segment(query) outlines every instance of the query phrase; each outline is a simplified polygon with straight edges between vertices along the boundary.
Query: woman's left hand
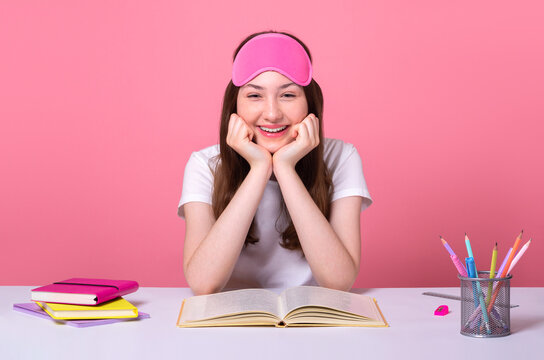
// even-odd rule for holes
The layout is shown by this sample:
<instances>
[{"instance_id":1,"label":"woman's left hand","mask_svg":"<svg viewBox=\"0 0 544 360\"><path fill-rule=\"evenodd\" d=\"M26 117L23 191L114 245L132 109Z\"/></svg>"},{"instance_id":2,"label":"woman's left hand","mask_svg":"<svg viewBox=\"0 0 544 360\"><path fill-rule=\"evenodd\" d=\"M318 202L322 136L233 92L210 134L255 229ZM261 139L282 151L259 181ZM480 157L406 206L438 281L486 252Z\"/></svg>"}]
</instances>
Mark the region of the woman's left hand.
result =
<instances>
[{"instance_id":1,"label":"woman's left hand","mask_svg":"<svg viewBox=\"0 0 544 360\"><path fill-rule=\"evenodd\" d=\"M297 162L301 159L319 144L320 140L319 135L319 119L313 114L309 114L303 121L298 124L293 126L293 136L295 140L284 146L275 152L272 158L274 168L286 166L294 168Z\"/></svg>"}]
</instances>

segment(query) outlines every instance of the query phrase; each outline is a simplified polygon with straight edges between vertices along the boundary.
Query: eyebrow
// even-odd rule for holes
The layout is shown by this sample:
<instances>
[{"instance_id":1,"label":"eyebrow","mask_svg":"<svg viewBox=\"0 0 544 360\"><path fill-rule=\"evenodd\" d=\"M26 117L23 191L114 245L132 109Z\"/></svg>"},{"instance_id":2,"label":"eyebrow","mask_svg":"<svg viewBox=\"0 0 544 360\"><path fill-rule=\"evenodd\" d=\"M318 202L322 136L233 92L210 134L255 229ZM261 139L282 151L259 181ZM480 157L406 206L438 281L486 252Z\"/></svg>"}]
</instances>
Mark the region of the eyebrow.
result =
<instances>
[{"instance_id":1,"label":"eyebrow","mask_svg":"<svg viewBox=\"0 0 544 360\"><path fill-rule=\"evenodd\" d=\"M264 88L258 85L253 84L249 83L243 86L246 87L250 87L254 88L258 90L264 90ZM293 82L288 83L284 84L279 87L280 89L284 89L290 86L295 85L297 85Z\"/></svg>"}]
</instances>

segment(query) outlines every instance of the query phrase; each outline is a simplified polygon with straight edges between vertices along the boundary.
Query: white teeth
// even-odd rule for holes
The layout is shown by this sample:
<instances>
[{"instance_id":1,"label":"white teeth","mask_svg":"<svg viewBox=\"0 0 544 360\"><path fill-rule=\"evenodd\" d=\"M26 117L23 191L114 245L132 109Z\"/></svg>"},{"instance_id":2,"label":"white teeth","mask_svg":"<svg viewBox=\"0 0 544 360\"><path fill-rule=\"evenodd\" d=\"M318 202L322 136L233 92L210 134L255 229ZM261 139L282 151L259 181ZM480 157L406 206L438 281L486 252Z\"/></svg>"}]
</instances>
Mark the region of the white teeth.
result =
<instances>
[{"instance_id":1,"label":"white teeth","mask_svg":"<svg viewBox=\"0 0 544 360\"><path fill-rule=\"evenodd\" d=\"M273 129L268 128L261 126L260 125L260 129L262 129L264 131L272 133L276 133L284 130L287 126L283 126L279 128Z\"/></svg>"}]
</instances>

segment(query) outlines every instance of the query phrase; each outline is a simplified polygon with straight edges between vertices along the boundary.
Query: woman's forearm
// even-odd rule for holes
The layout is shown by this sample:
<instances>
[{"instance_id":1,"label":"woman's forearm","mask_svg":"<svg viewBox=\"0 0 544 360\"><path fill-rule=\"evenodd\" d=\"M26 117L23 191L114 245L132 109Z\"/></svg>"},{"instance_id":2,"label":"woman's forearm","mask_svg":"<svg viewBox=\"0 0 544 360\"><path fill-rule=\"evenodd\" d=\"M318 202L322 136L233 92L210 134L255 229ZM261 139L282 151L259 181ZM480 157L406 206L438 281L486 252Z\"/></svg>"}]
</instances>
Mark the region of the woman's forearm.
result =
<instances>
[{"instance_id":1,"label":"woman's forearm","mask_svg":"<svg viewBox=\"0 0 544 360\"><path fill-rule=\"evenodd\" d=\"M185 274L188 283L195 293L201 294L218 292L225 286L230 277L245 241L249 230L270 175L270 169L263 168L252 168L227 206L212 226L209 232L200 243L186 263Z\"/></svg>"},{"instance_id":2,"label":"woman's forearm","mask_svg":"<svg viewBox=\"0 0 544 360\"><path fill-rule=\"evenodd\" d=\"M333 228L312 199L300 178L293 168L279 169L275 167L274 171L282 192L284 200L296 230L300 243L313 274L318 284L325 287L346 290L350 289L358 274L359 268L358 253L360 246L357 250L357 254L350 254Z\"/></svg>"}]
</instances>

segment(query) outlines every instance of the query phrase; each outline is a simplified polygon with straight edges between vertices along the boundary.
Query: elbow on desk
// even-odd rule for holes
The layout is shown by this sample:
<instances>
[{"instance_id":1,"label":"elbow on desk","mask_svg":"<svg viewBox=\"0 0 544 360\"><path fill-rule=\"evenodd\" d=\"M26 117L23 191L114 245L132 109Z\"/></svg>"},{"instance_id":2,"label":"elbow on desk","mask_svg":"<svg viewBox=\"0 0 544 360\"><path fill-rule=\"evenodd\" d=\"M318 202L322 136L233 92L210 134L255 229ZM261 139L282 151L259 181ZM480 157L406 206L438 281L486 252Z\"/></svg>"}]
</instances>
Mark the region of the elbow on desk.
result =
<instances>
[{"instance_id":1,"label":"elbow on desk","mask_svg":"<svg viewBox=\"0 0 544 360\"><path fill-rule=\"evenodd\" d=\"M183 270L186 281L194 295L206 295L216 293L221 291L226 284L220 284L209 280L212 276L204 274L196 269L191 268L188 264L184 264Z\"/></svg>"},{"instance_id":2,"label":"elbow on desk","mask_svg":"<svg viewBox=\"0 0 544 360\"><path fill-rule=\"evenodd\" d=\"M350 291L352 287L353 283L353 282L348 283L328 282L324 282L326 283L322 283L318 284L322 287L325 287L331 289L345 291Z\"/></svg>"},{"instance_id":3,"label":"elbow on desk","mask_svg":"<svg viewBox=\"0 0 544 360\"><path fill-rule=\"evenodd\" d=\"M189 279L187 279L188 284L195 296L196 295L206 295L216 293L221 291L222 287L216 284L210 283L212 282L198 281L192 281Z\"/></svg>"},{"instance_id":4,"label":"elbow on desk","mask_svg":"<svg viewBox=\"0 0 544 360\"><path fill-rule=\"evenodd\" d=\"M339 277L335 277L324 279L316 279L319 285L319 286L337 290L346 291L350 291L356 279L357 273L352 276Z\"/></svg>"},{"instance_id":5,"label":"elbow on desk","mask_svg":"<svg viewBox=\"0 0 544 360\"><path fill-rule=\"evenodd\" d=\"M200 286L194 287L196 286L190 286L191 289L195 296L196 295L207 295L219 292L221 291L221 288L208 286Z\"/></svg>"}]
</instances>

